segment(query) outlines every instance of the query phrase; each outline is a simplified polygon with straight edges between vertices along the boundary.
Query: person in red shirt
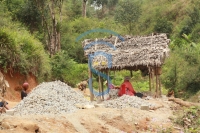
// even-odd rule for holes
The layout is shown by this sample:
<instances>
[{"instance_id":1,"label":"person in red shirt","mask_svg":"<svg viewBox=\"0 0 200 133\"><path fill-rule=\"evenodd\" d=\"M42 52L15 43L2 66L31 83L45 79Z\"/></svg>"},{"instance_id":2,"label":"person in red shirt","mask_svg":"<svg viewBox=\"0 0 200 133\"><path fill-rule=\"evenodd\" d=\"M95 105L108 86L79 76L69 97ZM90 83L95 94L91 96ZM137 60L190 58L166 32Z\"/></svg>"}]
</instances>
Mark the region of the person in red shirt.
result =
<instances>
[{"instance_id":1,"label":"person in red shirt","mask_svg":"<svg viewBox=\"0 0 200 133\"><path fill-rule=\"evenodd\" d=\"M132 85L129 80L131 79L129 77L125 77L124 82L121 84L120 89L118 93L119 96L121 96L125 94L128 95L133 96L137 93L136 92L132 86Z\"/></svg>"}]
</instances>

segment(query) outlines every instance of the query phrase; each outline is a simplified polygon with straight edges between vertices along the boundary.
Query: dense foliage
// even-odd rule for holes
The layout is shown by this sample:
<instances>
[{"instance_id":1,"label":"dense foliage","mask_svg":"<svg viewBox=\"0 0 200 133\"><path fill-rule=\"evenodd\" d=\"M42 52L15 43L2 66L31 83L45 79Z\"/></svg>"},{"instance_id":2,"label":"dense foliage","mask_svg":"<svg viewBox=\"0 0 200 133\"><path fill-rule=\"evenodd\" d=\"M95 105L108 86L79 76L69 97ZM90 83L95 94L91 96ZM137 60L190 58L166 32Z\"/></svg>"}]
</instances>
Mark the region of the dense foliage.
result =
<instances>
[{"instance_id":1,"label":"dense foliage","mask_svg":"<svg viewBox=\"0 0 200 133\"><path fill-rule=\"evenodd\" d=\"M8 71L8 70L12 72L14 71L18 71L24 74L28 74L30 71L40 79L43 79L48 78L46 77L50 75L51 66L49 65L49 61L48 54L45 52L42 44L31 36L27 31L22 29L17 29L19 30L15 32L8 28L1 28L0 31L0 45L1 49L0 54L0 64L3 69L4 67L4 71Z\"/></svg>"},{"instance_id":2,"label":"dense foliage","mask_svg":"<svg viewBox=\"0 0 200 133\"><path fill-rule=\"evenodd\" d=\"M121 1L118 6L116 10L115 18L117 22L119 22L126 26L129 34L131 33L134 27L134 23L135 25L137 21L141 14L141 8L140 4L130 0L125 0L127 1Z\"/></svg>"},{"instance_id":3,"label":"dense foliage","mask_svg":"<svg viewBox=\"0 0 200 133\"><path fill-rule=\"evenodd\" d=\"M199 44L196 44L192 42L191 43L185 42L185 45L183 41L181 47L174 46L171 52L171 56L170 57L166 62L163 68L164 73L163 74L162 76L164 85L168 88L175 91L175 95L178 96L180 96L186 98L192 94L194 94L199 91L200 83L200 58L199 56L200 52L200 48ZM170 44L173 46L173 43ZM185 92L187 93L182 93Z\"/></svg>"}]
</instances>

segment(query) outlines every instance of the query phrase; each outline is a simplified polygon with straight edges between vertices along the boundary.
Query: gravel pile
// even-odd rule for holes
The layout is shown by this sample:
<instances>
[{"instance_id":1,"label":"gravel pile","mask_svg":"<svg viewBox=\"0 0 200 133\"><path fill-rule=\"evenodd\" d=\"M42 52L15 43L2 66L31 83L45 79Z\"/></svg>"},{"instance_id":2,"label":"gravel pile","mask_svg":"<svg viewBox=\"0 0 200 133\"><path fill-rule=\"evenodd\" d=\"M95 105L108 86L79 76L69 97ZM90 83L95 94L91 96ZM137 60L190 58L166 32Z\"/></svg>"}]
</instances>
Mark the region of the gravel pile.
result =
<instances>
[{"instance_id":1,"label":"gravel pile","mask_svg":"<svg viewBox=\"0 0 200 133\"><path fill-rule=\"evenodd\" d=\"M156 106L153 104L148 102L148 101L135 96L124 95L116 99L112 100L105 101L103 102L106 108L117 108L119 109L131 107L137 108L141 108L141 106L148 106L149 108L154 107Z\"/></svg>"},{"instance_id":2,"label":"gravel pile","mask_svg":"<svg viewBox=\"0 0 200 133\"><path fill-rule=\"evenodd\" d=\"M72 89L71 87L64 83L60 81L56 81L52 82L45 82L39 85L34 89L33 89L31 93L29 93L27 97L26 97L14 108L15 110L15 115L25 115L36 114L40 115L47 114L58 114L71 113L76 111L77 109L75 105L75 104L79 103L84 104L90 104L90 102L86 100L82 94Z\"/></svg>"}]
</instances>

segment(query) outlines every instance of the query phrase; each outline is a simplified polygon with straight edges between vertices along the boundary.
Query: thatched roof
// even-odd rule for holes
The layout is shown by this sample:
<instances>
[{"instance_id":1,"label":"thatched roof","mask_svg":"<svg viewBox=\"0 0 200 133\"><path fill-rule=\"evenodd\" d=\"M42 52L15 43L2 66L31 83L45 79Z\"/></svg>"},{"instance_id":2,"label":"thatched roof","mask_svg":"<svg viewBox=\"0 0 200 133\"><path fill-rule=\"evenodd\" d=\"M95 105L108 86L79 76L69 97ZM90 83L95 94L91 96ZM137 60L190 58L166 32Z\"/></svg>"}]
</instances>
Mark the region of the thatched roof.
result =
<instances>
[{"instance_id":1,"label":"thatched roof","mask_svg":"<svg viewBox=\"0 0 200 133\"><path fill-rule=\"evenodd\" d=\"M166 34L159 34L153 35L154 34L147 36L132 36L128 35L123 37L124 39L119 38L114 36L109 38L97 39L93 40L89 39L84 40L82 43L84 49L85 55L86 56L90 55L88 54L93 54L92 64L95 69L101 70L110 68L111 69L132 69L132 70L140 68L146 68L149 66L156 66L160 67L164 62L165 58L169 56L169 51L170 51L168 46L170 42L170 40L168 39ZM108 57L110 60L109 65L108 62ZM106 53L110 55L108 55L104 54Z\"/></svg>"}]
</instances>

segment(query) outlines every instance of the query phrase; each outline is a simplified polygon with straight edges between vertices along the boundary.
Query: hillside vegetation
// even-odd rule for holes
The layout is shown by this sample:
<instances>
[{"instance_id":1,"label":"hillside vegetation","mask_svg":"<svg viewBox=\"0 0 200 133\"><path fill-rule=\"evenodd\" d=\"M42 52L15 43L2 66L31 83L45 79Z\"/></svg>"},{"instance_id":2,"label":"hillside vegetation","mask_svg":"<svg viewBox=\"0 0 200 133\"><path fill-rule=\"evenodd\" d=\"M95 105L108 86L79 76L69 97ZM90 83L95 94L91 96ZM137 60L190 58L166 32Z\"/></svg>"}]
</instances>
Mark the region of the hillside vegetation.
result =
<instances>
[{"instance_id":1,"label":"hillside vegetation","mask_svg":"<svg viewBox=\"0 0 200 133\"><path fill-rule=\"evenodd\" d=\"M0 15L1 19L0 24L0 66L5 71L9 70L13 72L19 71L24 74L31 72L36 75L39 81L56 80L60 80L74 86L79 82L88 78L88 72L87 61L84 55L81 41L86 38L108 37L110 35L106 33L95 33L87 35L76 43L76 38L81 34L89 30L99 28L108 29L116 32L122 35L130 34L135 35L145 35L153 33L166 33L171 40L170 46L171 50L170 56L166 61L163 67L162 82L163 88L175 91L176 96L180 96L186 98L200 90L200 61L199 57L200 47L200 1L196 0L111 0L88 0L84 10L81 6L85 4L82 0L55 1L51 0L44 0L40 1L36 0L0 0ZM140 72L136 72L133 77L134 81L133 83L137 90L147 90L148 86L148 77L142 77ZM130 73L126 71L111 73L111 77L113 77L113 82L118 85L122 82L124 76ZM85 15L83 11L87 11Z\"/></svg>"}]
</instances>

